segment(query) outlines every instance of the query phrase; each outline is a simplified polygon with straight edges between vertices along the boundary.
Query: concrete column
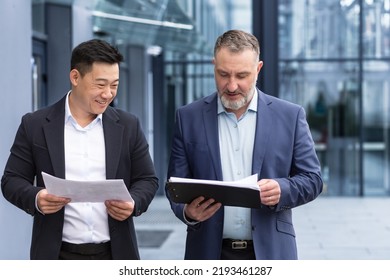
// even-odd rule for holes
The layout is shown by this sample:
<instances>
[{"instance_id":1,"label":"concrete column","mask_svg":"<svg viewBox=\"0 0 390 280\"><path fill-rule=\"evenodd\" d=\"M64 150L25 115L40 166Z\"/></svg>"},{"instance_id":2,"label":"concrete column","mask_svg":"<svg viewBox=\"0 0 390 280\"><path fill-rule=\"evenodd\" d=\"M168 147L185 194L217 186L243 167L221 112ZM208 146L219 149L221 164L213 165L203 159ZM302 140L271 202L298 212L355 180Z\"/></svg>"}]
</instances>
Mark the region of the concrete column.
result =
<instances>
[{"instance_id":1,"label":"concrete column","mask_svg":"<svg viewBox=\"0 0 390 280\"><path fill-rule=\"evenodd\" d=\"M139 117L145 134L151 147L151 151L153 155L153 151L153 93L153 77L150 64L150 58L147 54L145 48L141 46L129 46L127 49L127 54L125 54L128 66L128 78L127 76L128 84L128 92L121 93L127 95L127 107L128 111L138 116Z\"/></svg>"},{"instance_id":2,"label":"concrete column","mask_svg":"<svg viewBox=\"0 0 390 280\"><path fill-rule=\"evenodd\" d=\"M32 110L32 85L31 66L32 46L31 5L30 1L24 1L4 0L0 2L0 39L1 45L0 60L2 64L0 78L1 90L0 115L0 129L1 133L0 144L0 172L2 177L5 165L9 155L10 148L13 142L22 115ZM27 214L5 200L2 194L0 196L0 259L29 259L29 252L31 236L32 221L32 217Z\"/></svg>"},{"instance_id":3,"label":"concrete column","mask_svg":"<svg viewBox=\"0 0 390 280\"><path fill-rule=\"evenodd\" d=\"M47 29L47 59L48 81L47 85L48 89L48 105L53 104L65 95L70 88L69 74L70 70L70 61L72 49L77 45L83 41L92 39L93 34L92 23L92 16L90 11L80 6L76 6L48 3L46 5L46 18L45 18Z\"/></svg>"}]
</instances>

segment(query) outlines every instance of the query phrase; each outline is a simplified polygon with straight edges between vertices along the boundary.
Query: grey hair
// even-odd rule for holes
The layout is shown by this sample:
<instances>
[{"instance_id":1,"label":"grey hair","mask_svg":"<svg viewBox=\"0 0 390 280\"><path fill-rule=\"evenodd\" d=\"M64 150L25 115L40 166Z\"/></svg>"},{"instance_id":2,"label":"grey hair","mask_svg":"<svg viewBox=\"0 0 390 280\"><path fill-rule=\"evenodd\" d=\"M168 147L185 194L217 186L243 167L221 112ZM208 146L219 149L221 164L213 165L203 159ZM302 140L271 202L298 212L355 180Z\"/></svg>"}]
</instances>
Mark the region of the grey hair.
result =
<instances>
[{"instance_id":1,"label":"grey hair","mask_svg":"<svg viewBox=\"0 0 390 280\"><path fill-rule=\"evenodd\" d=\"M253 35L244 31L238 30L229 30L218 37L215 44L214 49L214 58L218 51L222 48L227 48L230 52L238 53L248 49L254 51L257 55L258 60L260 55L260 50L259 43L256 37Z\"/></svg>"}]
</instances>

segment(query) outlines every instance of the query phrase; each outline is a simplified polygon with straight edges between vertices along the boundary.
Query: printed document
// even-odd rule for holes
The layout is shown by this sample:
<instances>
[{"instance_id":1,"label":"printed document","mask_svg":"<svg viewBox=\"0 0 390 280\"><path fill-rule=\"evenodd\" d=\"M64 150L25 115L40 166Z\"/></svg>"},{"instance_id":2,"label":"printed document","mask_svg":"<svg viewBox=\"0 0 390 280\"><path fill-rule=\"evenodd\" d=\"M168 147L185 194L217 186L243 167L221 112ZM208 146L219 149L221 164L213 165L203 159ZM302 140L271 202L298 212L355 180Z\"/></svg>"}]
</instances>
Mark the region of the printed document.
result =
<instances>
[{"instance_id":1,"label":"printed document","mask_svg":"<svg viewBox=\"0 0 390 280\"><path fill-rule=\"evenodd\" d=\"M217 185L231 187L236 187L253 189L257 191L259 191L260 190L257 184L258 175L254 173L254 175L249 176L240 180L234 181L228 181L206 180L194 179L175 177L170 177L169 182L176 183L191 183L200 184L213 185Z\"/></svg>"},{"instance_id":2,"label":"printed document","mask_svg":"<svg viewBox=\"0 0 390 280\"><path fill-rule=\"evenodd\" d=\"M79 181L62 179L48 174L42 171L42 176L48 193L58 196L70 198L72 203L81 202L103 202L107 200L118 200L134 202L122 179L117 179L94 181Z\"/></svg>"}]
</instances>

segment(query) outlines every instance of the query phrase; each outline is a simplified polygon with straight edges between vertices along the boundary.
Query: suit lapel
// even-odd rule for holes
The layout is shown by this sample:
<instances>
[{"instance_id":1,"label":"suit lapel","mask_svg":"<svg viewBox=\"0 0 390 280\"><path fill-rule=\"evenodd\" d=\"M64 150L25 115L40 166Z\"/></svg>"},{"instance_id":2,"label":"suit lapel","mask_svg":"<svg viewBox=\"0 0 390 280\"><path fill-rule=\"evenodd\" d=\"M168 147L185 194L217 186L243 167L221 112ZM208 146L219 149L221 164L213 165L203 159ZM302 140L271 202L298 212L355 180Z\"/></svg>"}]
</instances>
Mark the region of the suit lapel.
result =
<instances>
[{"instance_id":1,"label":"suit lapel","mask_svg":"<svg viewBox=\"0 0 390 280\"><path fill-rule=\"evenodd\" d=\"M203 109L203 121L206 131L206 135L212 135L207 138L207 142L210 149L211 154L211 158L214 168L215 172L216 180L223 180L222 174L222 170L220 158L219 138L218 133L218 126L217 105L217 95L215 94L205 99L205 105Z\"/></svg>"},{"instance_id":2,"label":"suit lapel","mask_svg":"<svg viewBox=\"0 0 390 280\"><path fill-rule=\"evenodd\" d=\"M112 108L108 107L106 111L103 115L103 126L105 142L106 154L106 179L112 179L116 178L116 174L120 158L120 154L123 143L122 144L123 127L117 123L119 119L112 109Z\"/></svg>"},{"instance_id":3,"label":"suit lapel","mask_svg":"<svg viewBox=\"0 0 390 280\"><path fill-rule=\"evenodd\" d=\"M266 96L258 89L258 107L256 127L255 140L253 155L252 170L252 174L256 174L256 172L260 176L262 166L266 149L268 146L270 132L269 131L273 126L273 122L272 113L268 106L272 103L267 100Z\"/></svg>"},{"instance_id":4,"label":"suit lapel","mask_svg":"<svg viewBox=\"0 0 390 280\"><path fill-rule=\"evenodd\" d=\"M43 132L45 136L46 141L48 150L50 155L52 167L53 167L54 175L60 178L65 178L65 163L64 140L64 129L65 107L65 97L64 97L52 107L52 109L47 116L48 123L43 126Z\"/></svg>"}]
</instances>

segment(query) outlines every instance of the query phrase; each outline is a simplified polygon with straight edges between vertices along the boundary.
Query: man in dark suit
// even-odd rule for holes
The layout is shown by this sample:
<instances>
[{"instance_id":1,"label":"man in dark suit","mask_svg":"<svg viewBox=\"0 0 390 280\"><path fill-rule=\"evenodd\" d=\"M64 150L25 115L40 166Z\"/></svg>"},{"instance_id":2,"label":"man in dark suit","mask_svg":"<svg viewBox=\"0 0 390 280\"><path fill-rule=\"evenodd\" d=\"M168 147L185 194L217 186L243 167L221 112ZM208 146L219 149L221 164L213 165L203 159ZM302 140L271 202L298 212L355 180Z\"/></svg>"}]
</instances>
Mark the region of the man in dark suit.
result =
<instances>
[{"instance_id":1,"label":"man in dark suit","mask_svg":"<svg viewBox=\"0 0 390 280\"><path fill-rule=\"evenodd\" d=\"M213 62L217 92L178 109L176 113L175 126L168 172L168 176L210 180L233 181L242 179L253 174L258 174L258 184L260 192L257 208L223 206L212 198L198 197L188 204L178 204L170 200L172 209L177 217L188 225L186 244L185 259L298 259L291 209L314 200L322 191L322 182L319 163L303 108L299 106L265 94L255 87L257 78L263 63L259 59L260 51L257 39L252 35L242 31L232 30L225 33L218 38L215 45Z\"/></svg>"},{"instance_id":2,"label":"man in dark suit","mask_svg":"<svg viewBox=\"0 0 390 280\"><path fill-rule=\"evenodd\" d=\"M124 59L116 48L101 40L93 39L77 46L72 52L70 76L71 90L56 104L23 116L2 178L1 186L4 197L10 202L34 217L30 255L31 259L139 259L139 255L133 218L146 211L158 188L158 181L149 152L149 148L138 119L133 115L110 106L117 93L119 78L119 63ZM134 201L130 202L115 200L108 200L103 203L73 203L69 198L56 196L48 193L44 186L42 172L69 180L92 181L110 179L123 179Z\"/></svg>"}]
</instances>

